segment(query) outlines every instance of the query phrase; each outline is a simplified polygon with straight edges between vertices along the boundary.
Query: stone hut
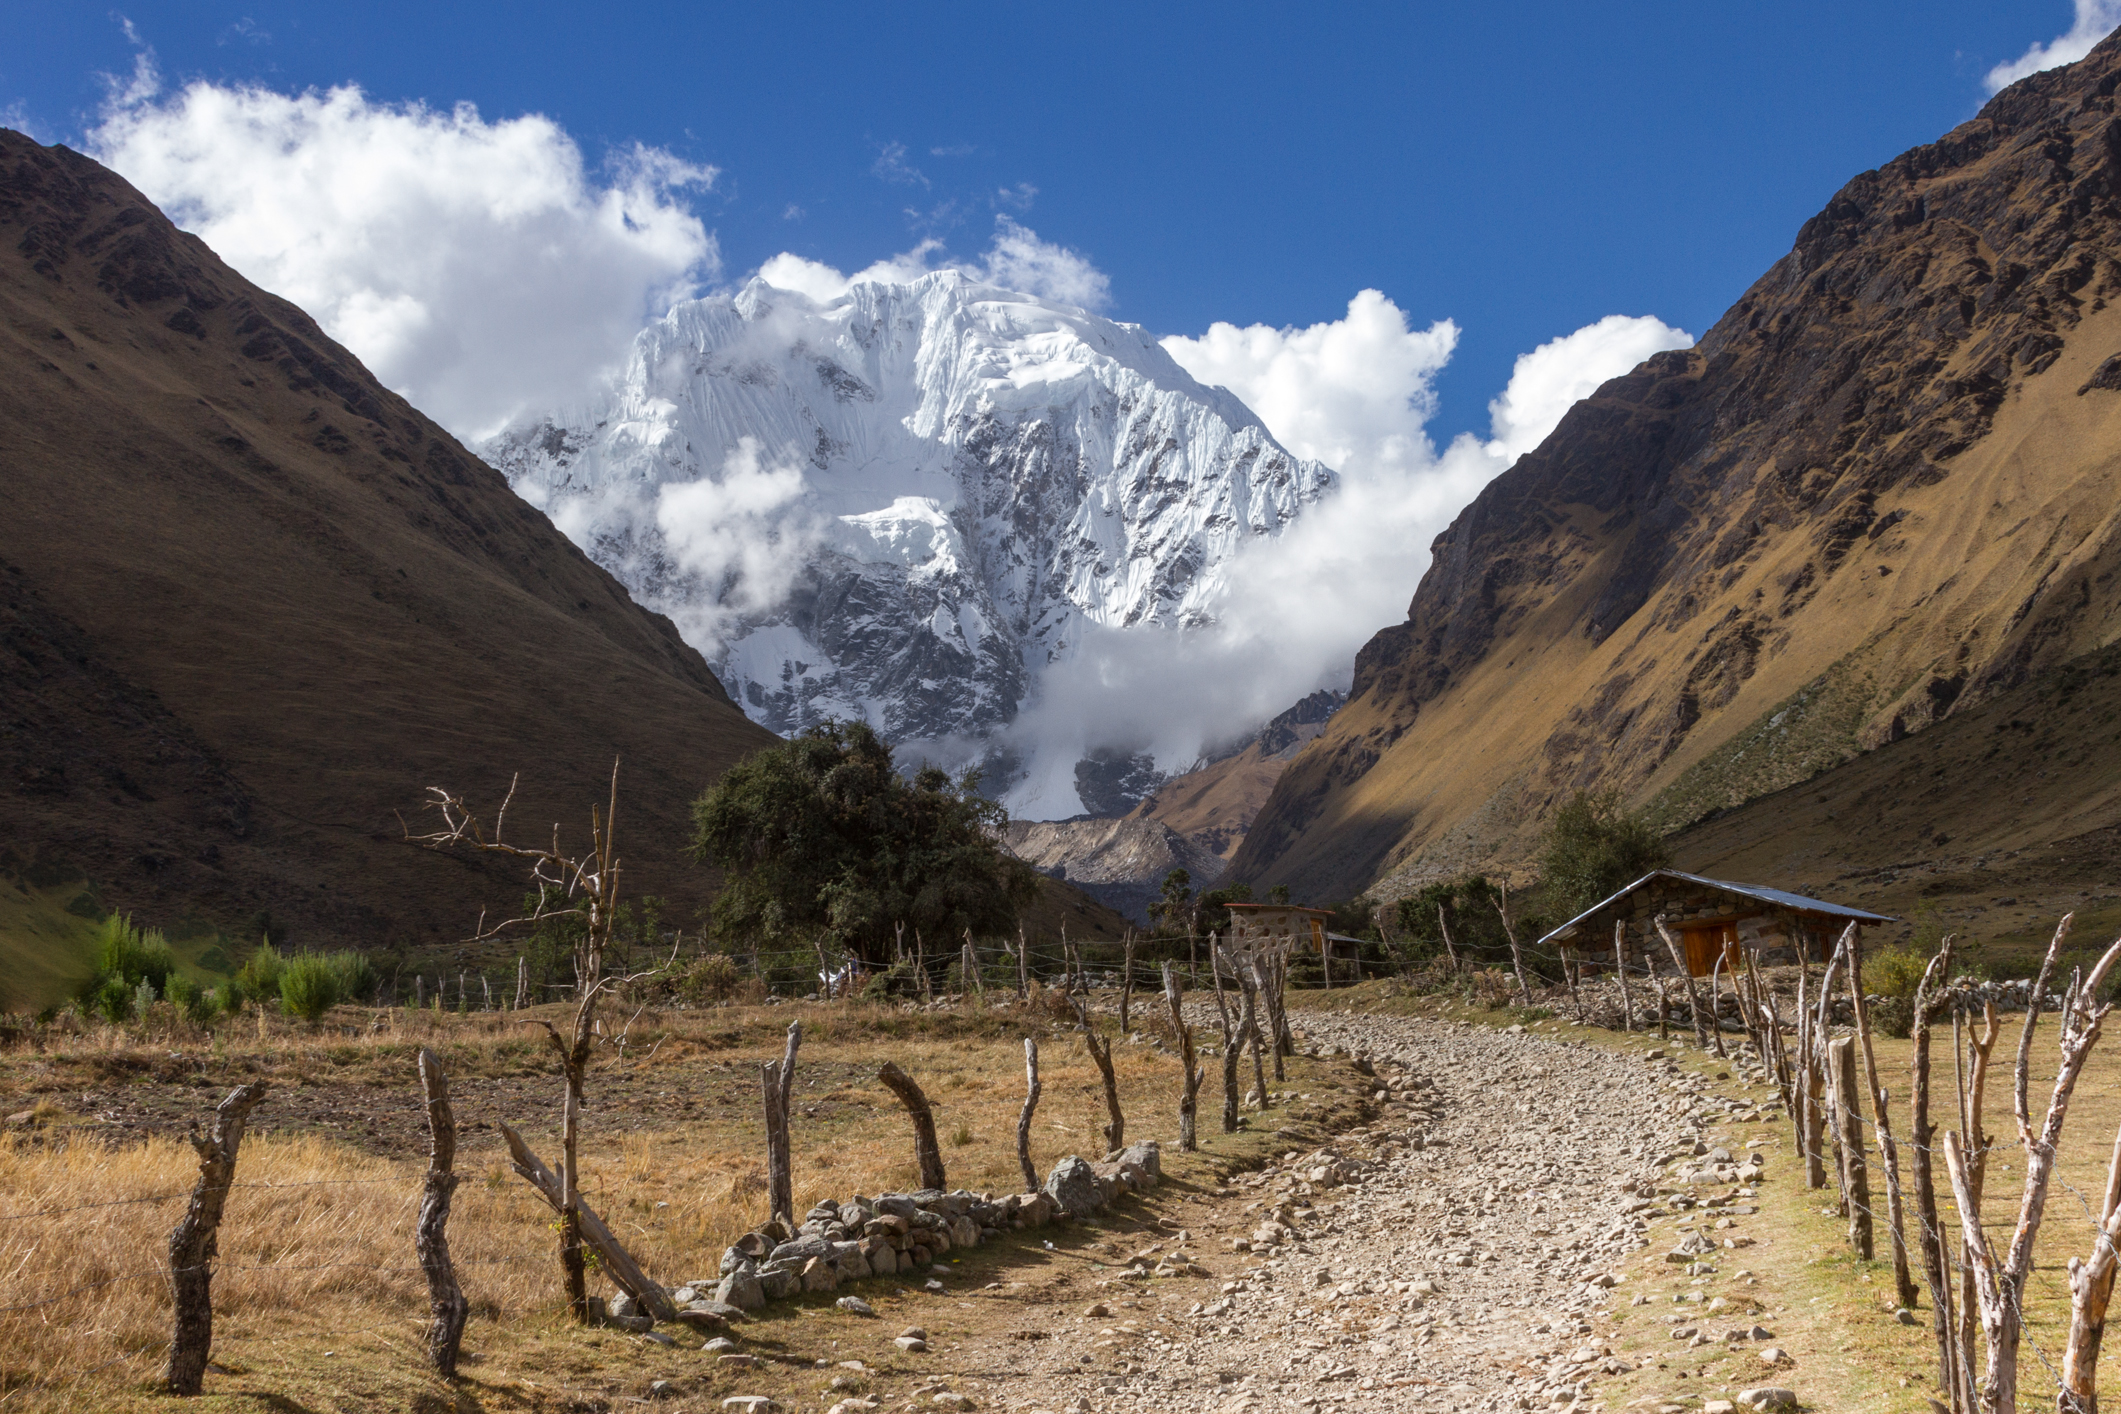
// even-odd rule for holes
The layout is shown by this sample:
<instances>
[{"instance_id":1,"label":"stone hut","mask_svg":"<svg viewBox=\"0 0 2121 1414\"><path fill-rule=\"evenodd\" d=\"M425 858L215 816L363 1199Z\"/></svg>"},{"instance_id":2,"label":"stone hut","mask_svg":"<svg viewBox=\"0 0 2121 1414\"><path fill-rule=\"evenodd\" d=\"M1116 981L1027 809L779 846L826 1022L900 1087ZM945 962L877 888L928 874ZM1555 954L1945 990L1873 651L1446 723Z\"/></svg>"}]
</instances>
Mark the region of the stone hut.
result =
<instances>
[{"instance_id":1,"label":"stone hut","mask_svg":"<svg viewBox=\"0 0 2121 1414\"><path fill-rule=\"evenodd\" d=\"M1291 939L1300 946L1308 942L1313 951L1324 953L1326 937L1325 925L1331 910L1292 904L1234 902L1227 905L1230 914L1232 940L1240 943L1253 938Z\"/></svg>"},{"instance_id":2,"label":"stone hut","mask_svg":"<svg viewBox=\"0 0 2121 1414\"><path fill-rule=\"evenodd\" d=\"M1722 953L1728 971L1742 946L1763 965L1825 959L1842 930L1852 922L1861 926L1899 921L1889 917L1769 887L1721 880L1661 869L1642 878L1545 936L1540 943L1574 950L1584 962L1637 962L1650 949L1661 963L1669 957L1655 925L1659 917L1681 945L1690 973L1706 977ZM1620 955L1615 956L1617 926Z\"/></svg>"}]
</instances>

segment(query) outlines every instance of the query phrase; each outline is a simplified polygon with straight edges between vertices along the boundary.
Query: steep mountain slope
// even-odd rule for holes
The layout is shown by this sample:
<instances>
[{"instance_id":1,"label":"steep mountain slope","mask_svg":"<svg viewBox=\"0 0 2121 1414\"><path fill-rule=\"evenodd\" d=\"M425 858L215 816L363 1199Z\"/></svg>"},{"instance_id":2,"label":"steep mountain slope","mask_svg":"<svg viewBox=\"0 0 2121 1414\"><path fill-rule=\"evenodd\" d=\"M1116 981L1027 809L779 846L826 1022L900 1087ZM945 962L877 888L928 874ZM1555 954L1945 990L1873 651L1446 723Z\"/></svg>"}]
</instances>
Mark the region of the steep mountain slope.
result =
<instances>
[{"instance_id":1,"label":"steep mountain slope","mask_svg":"<svg viewBox=\"0 0 2121 1414\"><path fill-rule=\"evenodd\" d=\"M1174 777L1135 807L1129 817L1157 821L1226 863L1236 852L1281 775L1303 747L1318 736L1346 700L1346 694L1322 688L1270 720L1263 728L1190 772Z\"/></svg>"},{"instance_id":2,"label":"steep mountain slope","mask_svg":"<svg viewBox=\"0 0 2121 1414\"><path fill-rule=\"evenodd\" d=\"M1438 541L1405 623L1378 634L1359 655L1351 703L1283 777L1232 866L1248 879L1330 897L1382 881L1387 894L1444 869L1517 860L1550 805L1575 787L1614 784L1678 822L1792 784L1870 747L1921 731L2115 637L2121 563L2121 308L2121 125L2115 121L2121 40L2110 39L2079 64L2021 81L1943 139L1852 180L1693 351L1660 354L1575 407L1541 446L1489 486Z\"/></svg>"},{"instance_id":3,"label":"steep mountain slope","mask_svg":"<svg viewBox=\"0 0 2121 1414\"><path fill-rule=\"evenodd\" d=\"M861 283L828 304L755 280L736 295L683 303L642 333L609 400L507 433L484 448L495 465L646 604L671 614L755 720L787 733L829 716L864 718L895 742L983 742L1017 718L1042 671L1075 658L1090 635L1127 626L1196 624L1211 615L1229 556L1249 538L1273 535L1334 484L1329 469L1291 457L1233 396L1197 383L1144 331L942 271L905 283ZM1016 814L1069 817L1086 809L1075 766L1095 741L1024 742L988 753ZM1102 772L1094 763L1082 780L1102 800Z\"/></svg>"},{"instance_id":4,"label":"steep mountain slope","mask_svg":"<svg viewBox=\"0 0 2121 1414\"><path fill-rule=\"evenodd\" d=\"M624 759L619 830L629 895L665 895L671 922L689 923L707 880L681 853L689 800L739 755L773 739L733 707L699 655L449 436L379 384L298 309L250 285L116 176L81 155L0 130L0 794L0 860L14 876L92 879L103 902L163 925L187 919L247 939L261 909L290 926L296 943L443 944L466 934L483 906L508 909L521 894L521 871L426 855L401 843L398 811L415 820L423 786L447 783L490 809L521 771L510 833L582 840L616 756Z\"/></svg>"},{"instance_id":5,"label":"steep mountain slope","mask_svg":"<svg viewBox=\"0 0 2121 1414\"><path fill-rule=\"evenodd\" d=\"M1211 852L1160 823L1148 819L1089 819L1053 822L1012 822L1009 828L1010 849L1052 879L1064 881L1141 926L1148 923L1148 904L1159 896L1162 882L1174 868L1186 868L1195 888L1205 888L1220 875L1222 861Z\"/></svg>"}]
</instances>

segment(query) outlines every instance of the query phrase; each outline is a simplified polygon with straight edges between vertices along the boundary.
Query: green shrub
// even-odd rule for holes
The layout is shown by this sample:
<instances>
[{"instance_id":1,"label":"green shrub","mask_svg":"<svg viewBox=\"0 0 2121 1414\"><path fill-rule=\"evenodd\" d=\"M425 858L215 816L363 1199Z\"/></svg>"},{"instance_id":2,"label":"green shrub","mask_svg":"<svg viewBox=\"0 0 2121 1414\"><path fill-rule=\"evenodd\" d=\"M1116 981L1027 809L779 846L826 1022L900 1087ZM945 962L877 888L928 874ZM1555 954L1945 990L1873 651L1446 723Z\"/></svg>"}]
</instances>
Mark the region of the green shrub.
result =
<instances>
[{"instance_id":1,"label":"green shrub","mask_svg":"<svg viewBox=\"0 0 2121 1414\"><path fill-rule=\"evenodd\" d=\"M286 958L276 950L270 941L265 941L247 959L237 974L236 979L244 996L260 1002L280 994L283 972L287 964Z\"/></svg>"},{"instance_id":2,"label":"green shrub","mask_svg":"<svg viewBox=\"0 0 2121 1414\"><path fill-rule=\"evenodd\" d=\"M215 991L203 988L197 983L181 975L171 977L167 991L167 998L189 1024L202 1029L208 1026L219 1013L221 999Z\"/></svg>"},{"instance_id":3,"label":"green shrub","mask_svg":"<svg viewBox=\"0 0 2121 1414\"><path fill-rule=\"evenodd\" d=\"M328 961L335 974L341 999L352 1001L374 995L378 985L378 974L366 954L351 950L329 954Z\"/></svg>"},{"instance_id":4,"label":"green shrub","mask_svg":"<svg viewBox=\"0 0 2121 1414\"><path fill-rule=\"evenodd\" d=\"M685 1001L696 1005L730 1000L744 984L741 972L732 958L723 954L711 954L693 961L678 977L674 986L678 996Z\"/></svg>"},{"instance_id":5,"label":"green shrub","mask_svg":"<svg viewBox=\"0 0 2121 1414\"><path fill-rule=\"evenodd\" d=\"M1644 812L1628 810L1617 789L1593 793L1580 790L1557 810L1548 825L1541 852L1540 877L1548 907L1565 920L1578 915L1633 881L1670 863L1669 849Z\"/></svg>"},{"instance_id":6,"label":"green shrub","mask_svg":"<svg viewBox=\"0 0 2121 1414\"><path fill-rule=\"evenodd\" d=\"M1909 947L1884 950L1864 960L1863 979L1866 991L1885 997L1911 1002L1927 966L1928 959ZM1905 1035L1904 1031L1895 1034Z\"/></svg>"},{"instance_id":7,"label":"green shrub","mask_svg":"<svg viewBox=\"0 0 2121 1414\"><path fill-rule=\"evenodd\" d=\"M283 1011L314 1024L341 999L338 968L333 957L305 951L283 962L279 977L280 995Z\"/></svg>"},{"instance_id":8,"label":"green shrub","mask_svg":"<svg viewBox=\"0 0 2121 1414\"><path fill-rule=\"evenodd\" d=\"M176 969L174 955L161 932L135 928L128 916L113 914L104 920L97 937L95 960L95 980L90 986L100 989L107 979L120 979L130 991L144 981L159 995Z\"/></svg>"},{"instance_id":9,"label":"green shrub","mask_svg":"<svg viewBox=\"0 0 2121 1414\"><path fill-rule=\"evenodd\" d=\"M86 1010L114 1024L122 1024L132 1019L132 1007L133 993L123 977L114 976L102 979L85 998Z\"/></svg>"}]
</instances>

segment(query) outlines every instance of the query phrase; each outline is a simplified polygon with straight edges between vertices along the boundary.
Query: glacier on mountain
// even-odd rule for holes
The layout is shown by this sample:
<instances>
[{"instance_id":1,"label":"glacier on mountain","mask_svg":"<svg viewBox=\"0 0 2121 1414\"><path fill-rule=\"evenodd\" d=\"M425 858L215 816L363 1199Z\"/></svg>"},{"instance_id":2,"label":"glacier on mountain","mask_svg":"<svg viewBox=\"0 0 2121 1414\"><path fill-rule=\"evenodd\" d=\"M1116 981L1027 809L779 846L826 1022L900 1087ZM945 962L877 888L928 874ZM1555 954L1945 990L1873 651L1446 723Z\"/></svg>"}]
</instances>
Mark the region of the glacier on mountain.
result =
<instances>
[{"instance_id":1,"label":"glacier on mountain","mask_svg":"<svg viewBox=\"0 0 2121 1414\"><path fill-rule=\"evenodd\" d=\"M1091 633L1154 626L1184 631L1212 624L1233 556L1244 543L1276 535L1335 486L1334 471L1286 452L1235 396L1195 381L1144 329L992 286L961 270L940 270L904 283L859 283L827 303L755 279L737 293L684 302L642 331L616 381L593 403L520 423L480 449L520 492L649 606L670 615L753 719L784 735L829 717L866 719L890 740L938 760L985 761L1019 817L1052 819L1081 812L1072 768L1089 750L1142 743L1015 739L1009 730L1048 672L1065 671Z\"/></svg>"}]
</instances>

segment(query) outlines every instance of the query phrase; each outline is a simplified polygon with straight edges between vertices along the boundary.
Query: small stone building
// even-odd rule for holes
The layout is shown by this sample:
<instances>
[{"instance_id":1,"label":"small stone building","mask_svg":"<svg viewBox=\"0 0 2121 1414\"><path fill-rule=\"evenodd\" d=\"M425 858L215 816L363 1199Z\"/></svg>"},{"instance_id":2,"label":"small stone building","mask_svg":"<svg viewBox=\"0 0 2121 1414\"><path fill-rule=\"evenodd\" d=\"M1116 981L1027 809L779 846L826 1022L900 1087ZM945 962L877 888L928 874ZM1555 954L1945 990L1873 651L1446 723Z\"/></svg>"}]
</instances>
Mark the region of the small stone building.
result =
<instances>
[{"instance_id":1,"label":"small stone building","mask_svg":"<svg viewBox=\"0 0 2121 1414\"><path fill-rule=\"evenodd\" d=\"M1616 962L1616 925L1624 960L1635 962L1652 948L1661 962L1669 956L1654 924L1659 917L1681 945L1689 971L1698 977L1710 974L1720 953L1728 970L1744 947L1761 965L1825 959L1842 930L1852 922L1861 926L1899 921L1889 917L1769 887L1719 880L1661 869L1642 878L1545 936L1540 943L1573 950L1583 962Z\"/></svg>"},{"instance_id":2,"label":"small stone building","mask_svg":"<svg viewBox=\"0 0 2121 1414\"><path fill-rule=\"evenodd\" d=\"M1290 938L1300 944L1308 942L1313 951L1324 952L1326 937L1325 925L1331 910L1281 903L1254 903L1234 902L1227 905L1230 914L1232 940L1240 943L1253 938Z\"/></svg>"}]
</instances>

